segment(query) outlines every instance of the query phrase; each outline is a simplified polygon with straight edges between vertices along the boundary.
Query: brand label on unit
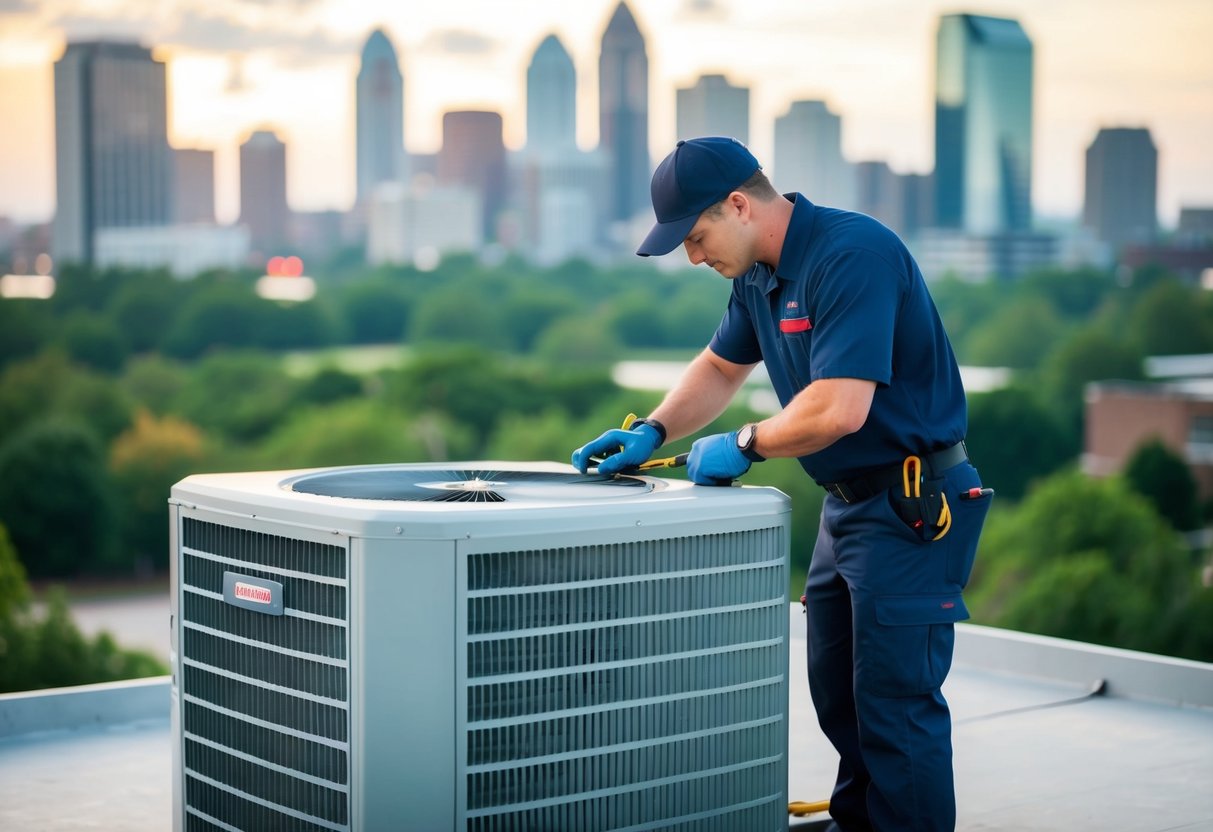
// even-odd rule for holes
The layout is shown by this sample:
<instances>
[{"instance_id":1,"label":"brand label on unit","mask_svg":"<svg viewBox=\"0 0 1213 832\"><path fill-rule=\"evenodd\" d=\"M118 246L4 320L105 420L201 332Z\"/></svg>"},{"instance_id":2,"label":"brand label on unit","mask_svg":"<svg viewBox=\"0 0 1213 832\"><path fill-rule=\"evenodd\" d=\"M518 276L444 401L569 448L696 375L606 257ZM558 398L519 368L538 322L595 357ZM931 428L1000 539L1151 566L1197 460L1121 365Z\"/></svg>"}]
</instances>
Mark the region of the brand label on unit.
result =
<instances>
[{"instance_id":1,"label":"brand label on unit","mask_svg":"<svg viewBox=\"0 0 1213 832\"><path fill-rule=\"evenodd\" d=\"M225 602L235 606L271 615L283 615L283 588L281 583L238 573L227 571L224 574L224 585L223 594Z\"/></svg>"}]
</instances>

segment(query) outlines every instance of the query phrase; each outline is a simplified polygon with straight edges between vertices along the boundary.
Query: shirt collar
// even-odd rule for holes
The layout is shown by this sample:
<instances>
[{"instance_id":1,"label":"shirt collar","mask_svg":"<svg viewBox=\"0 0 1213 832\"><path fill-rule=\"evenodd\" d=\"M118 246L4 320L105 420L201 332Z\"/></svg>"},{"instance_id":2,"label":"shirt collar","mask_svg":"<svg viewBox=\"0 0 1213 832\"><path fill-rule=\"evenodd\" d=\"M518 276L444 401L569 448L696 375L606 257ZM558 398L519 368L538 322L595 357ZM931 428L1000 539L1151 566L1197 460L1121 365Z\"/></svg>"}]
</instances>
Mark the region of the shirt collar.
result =
<instances>
[{"instance_id":1,"label":"shirt collar","mask_svg":"<svg viewBox=\"0 0 1213 832\"><path fill-rule=\"evenodd\" d=\"M769 294L777 288L779 280L797 280L801 275L803 266L807 256L815 218L815 206L805 197L798 193L783 194L785 198L793 202L793 209L781 251L778 266L773 269L762 264L756 264L754 280L765 294Z\"/></svg>"}]
</instances>

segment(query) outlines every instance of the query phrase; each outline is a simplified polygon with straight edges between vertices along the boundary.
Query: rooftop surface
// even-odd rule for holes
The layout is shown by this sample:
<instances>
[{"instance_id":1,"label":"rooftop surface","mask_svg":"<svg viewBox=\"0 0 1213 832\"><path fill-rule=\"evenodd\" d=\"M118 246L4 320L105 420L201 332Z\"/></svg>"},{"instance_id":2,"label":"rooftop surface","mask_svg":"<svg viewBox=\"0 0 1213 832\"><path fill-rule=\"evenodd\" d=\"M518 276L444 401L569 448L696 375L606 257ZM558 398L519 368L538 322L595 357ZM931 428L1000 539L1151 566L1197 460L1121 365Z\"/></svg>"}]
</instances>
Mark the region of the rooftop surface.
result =
<instances>
[{"instance_id":1,"label":"rooftop surface","mask_svg":"<svg viewBox=\"0 0 1213 832\"><path fill-rule=\"evenodd\" d=\"M959 830L1099 830L1132 832L1213 830L1213 665L1173 659L968 625L959 625L955 666L944 689L953 709ZM168 678L0 696L0 830L117 830L149 832L171 828L171 743ZM791 606L789 800L826 800L834 780L835 753L817 727L806 684L803 617L798 604ZM823 814L792 820L792 829L821 829ZM1092 694L1102 679L1105 693Z\"/></svg>"}]
</instances>

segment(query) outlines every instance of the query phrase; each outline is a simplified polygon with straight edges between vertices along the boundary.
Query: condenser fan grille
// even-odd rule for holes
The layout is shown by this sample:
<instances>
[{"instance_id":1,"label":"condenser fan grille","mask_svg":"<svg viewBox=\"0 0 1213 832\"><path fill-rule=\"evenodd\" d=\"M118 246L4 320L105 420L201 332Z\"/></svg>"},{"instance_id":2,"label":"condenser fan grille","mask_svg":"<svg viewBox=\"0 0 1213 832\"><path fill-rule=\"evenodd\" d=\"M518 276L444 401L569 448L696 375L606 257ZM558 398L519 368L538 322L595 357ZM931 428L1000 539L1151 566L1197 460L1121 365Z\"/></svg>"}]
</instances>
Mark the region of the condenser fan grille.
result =
<instances>
[{"instance_id":1,"label":"condenser fan grille","mask_svg":"<svg viewBox=\"0 0 1213 832\"><path fill-rule=\"evenodd\" d=\"M652 485L643 479L602 475L535 471L465 470L412 468L383 468L325 472L300 478L287 485L292 491L332 497L417 502L465 502L488 503L519 501L554 501L631 495L652 489Z\"/></svg>"}]
</instances>

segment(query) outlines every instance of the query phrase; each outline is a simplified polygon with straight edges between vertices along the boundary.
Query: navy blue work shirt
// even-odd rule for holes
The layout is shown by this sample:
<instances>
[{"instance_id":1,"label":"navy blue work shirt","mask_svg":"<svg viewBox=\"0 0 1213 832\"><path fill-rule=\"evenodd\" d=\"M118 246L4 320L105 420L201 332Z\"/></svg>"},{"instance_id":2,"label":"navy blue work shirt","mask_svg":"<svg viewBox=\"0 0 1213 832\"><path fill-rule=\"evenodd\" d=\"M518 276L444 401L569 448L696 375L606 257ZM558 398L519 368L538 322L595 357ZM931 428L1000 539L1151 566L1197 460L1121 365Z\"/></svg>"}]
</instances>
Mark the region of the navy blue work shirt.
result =
<instances>
[{"instance_id":1,"label":"navy blue work shirt","mask_svg":"<svg viewBox=\"0 0 1213 832\"><path fill-rule=\"evenodd\" d=\"M709 348L727 361L745 365L764 361L775 390L784 407L810 383L823 378L856 378L877 382L870 413L862 428L817 452L798 459L817 483L837 482L902 461L908 455L938 451L964 439L967 427L966 404L957 362L919 268L902 241L888 228L864 214L813 205L802 195L794 193L792 215L776 270L760 262L734 281L728 306Z\"/></svg>"}]
</instances>

